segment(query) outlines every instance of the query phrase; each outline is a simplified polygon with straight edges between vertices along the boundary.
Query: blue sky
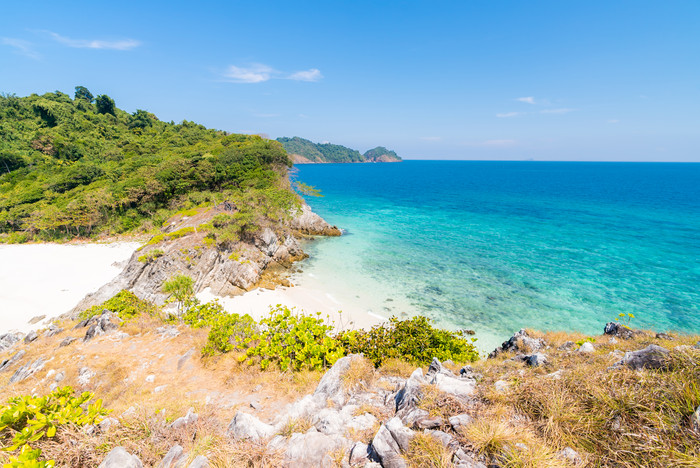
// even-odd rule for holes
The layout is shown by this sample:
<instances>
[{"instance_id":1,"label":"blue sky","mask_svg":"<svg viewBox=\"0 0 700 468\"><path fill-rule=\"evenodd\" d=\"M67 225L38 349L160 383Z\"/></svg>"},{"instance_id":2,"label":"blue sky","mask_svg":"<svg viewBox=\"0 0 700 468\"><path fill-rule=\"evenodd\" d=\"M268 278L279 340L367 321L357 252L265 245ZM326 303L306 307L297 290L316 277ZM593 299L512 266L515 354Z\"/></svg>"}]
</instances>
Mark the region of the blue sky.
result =
<instances>
[{"instance_id":1,"label":"blue sky","mask_svg":"<svg viewBox=\"0 0 700 468\"><path fill-rule=\"evenodd\" d=\"M227 131L301 137L344 144L362 151L381 144L410 159L482 159L700 161L700 0L642 1L429 1L165 2L111 2L9 2L3 6L0 34L0 91L20 95L58 90L72 94L75 85L85 85L95 94L108 94L125 110L147 109L163 120L190 120Z\"/></svg>"}]
</instances>

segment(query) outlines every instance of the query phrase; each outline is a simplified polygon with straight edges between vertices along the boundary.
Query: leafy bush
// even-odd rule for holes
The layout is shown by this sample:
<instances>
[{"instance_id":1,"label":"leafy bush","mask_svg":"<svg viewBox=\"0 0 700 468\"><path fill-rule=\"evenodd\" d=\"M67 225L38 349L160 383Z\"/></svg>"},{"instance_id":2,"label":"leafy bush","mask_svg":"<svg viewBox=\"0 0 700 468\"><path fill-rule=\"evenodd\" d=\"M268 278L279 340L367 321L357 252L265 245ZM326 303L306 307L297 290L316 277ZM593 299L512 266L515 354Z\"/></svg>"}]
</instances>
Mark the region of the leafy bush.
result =
<instances>
[{"instance_id":1,"label":"leafy bush","mask_svg":"<svg viewBox=\"0 0 700 468\"><path fill-rule=\"evenodd\" d=\"M194 227L184 227L169 234L166 236L170 239L175 239L186 236L187 235L196 231Z\"/></svg>"},{"instance_id":2,"label":"leafy bush","mask_svg":"<svg viewBox=\"0 0 700 468\"><path fill-rule=\"evenodd\" d=\"M448 359L458 362L477 361L479 354L473 343L475 338L468 340L459 332L453 332L433 327L427 317L417 316L407 320L400 320L395 317L391 317L388 324L377 325L370 330L356 330L343 332L336 337L348 353L361 353L379 367L385 359L396 358L422 365L429 364L434 356L443 361Z\"/></svg>"},{"instance_id":3,"label":"leafy bush","mask_svg":"<svg viewBox=\"0 0 700 468\"><path fill-rule=\"evenodd\" d=\"M241 316L238 314L229 314L224 311L223 314L216 315L209 319L209 322L212 326L207 339L207 343L201 352L205 355L212 355L218 353L226 353L235 349L238 350L245 349L257 335L258 331L258 327L256 323L248 314Z\"/></svg>"},{"instance_id":4,"label":"leafy bush","mask_svg":"<svg viewBox=\"0 0 700 468\"><path fill-rule=\"evenodd\" d=\"M271 364L276 363L282 371L307 369L314 371L331 365L346 353L340 342L328 335L333 327L325 324L321 318L294 314L289 308L279 305L271 311L270 317L260 320L260 327L262 331L251 339L252 346L247 350L246 354L248 363L252 364L255 358L259 358L260 367L264 370Z\"/></svg>"},{"instance_id":5,"label":"leafy bush","mask_svg":"<svg viewBox=\"0 0 700 468\"><path fill-rule=\"evenodd\" d=\"M159 249L155 249L150 251L145 254L138 257L138 261L144 263L149 263L160 257L164 255L164 254L163 250Z\"/></svg>"},{"instance_id":6,"label":"leafy bush","mask_svg":"<svg viewBox=\"0 0 700 468\"><path fill-rule=\"evenodd\" d=\"M12 459L9 466L33 466L40 467L53 466L53 462L39 462L40 451L31 449L29 444L45 437L50 438L54 437L59 427L70 424L81 426L96 423L109 412L102 407L102 401L98 400L84 408L94 395L87 391L76 397L71 387L64 387L42 397L24 396L13 397L7 400L6 404L0 408L0 439L5 446L2 450L9 451L21 449L20 454Z\"/></svg>"},{"instance_id":7,"label":"leafy bush","mask_svg":"<svg viewBox=\"0 0 700 468\"><path fill-rule=\"evenodd\" d=\"M105 309L109 310L117 315L122 319L127 320L135 317L142 313L146 313L150 315L155 315L159 310L158 306L148 301L142 300L131 292L126 290L122 290L112 298L99 305L94 306L80 313L79 318L85 320L102 313Z\"/></svg>"},{"instance_id":8,"label":"leafy bush","mask_svg":"<svg viewBox=\"0 0 700 468\"><path fill-rule=\"evenodd\" d=\"M177 302L178 312L185 310L191 305L194 298L194 280L190 277L179 274L164 283L161 290L165 293L169 295L168 301L172 302L173 301Z\"/></svg>"}]
</instances>

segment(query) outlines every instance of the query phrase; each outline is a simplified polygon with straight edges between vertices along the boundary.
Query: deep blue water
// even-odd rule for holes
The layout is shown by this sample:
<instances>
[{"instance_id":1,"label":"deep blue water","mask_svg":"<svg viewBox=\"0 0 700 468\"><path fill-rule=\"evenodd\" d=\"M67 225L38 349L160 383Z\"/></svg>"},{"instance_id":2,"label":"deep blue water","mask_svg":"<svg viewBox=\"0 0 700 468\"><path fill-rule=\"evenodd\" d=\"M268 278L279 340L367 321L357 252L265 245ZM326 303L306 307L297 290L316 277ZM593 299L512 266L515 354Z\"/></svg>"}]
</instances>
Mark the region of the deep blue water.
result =
<instances>
[{"instance_id":1,"label":"deep blue water","mask_svg":"<svg viewBox=\"0 0 700 468\"><path fill-rule=\"evenodd\" d=\"M348 236L312 243L307 270L319 281L338 284L339 276L347 293L357 290L357 301L367 297L384 305L382 315L423 313L445 326L472 328L488 342L497 342L521 327L601 333L604 323L623 313L634 313L633 326L700 333L700 164L535 162L408 161L396 164L335 164L298 166L297 179L321 189L324 198L307 198L313 209L329 221L348 231Z\"/></svg>"}]
</instances>

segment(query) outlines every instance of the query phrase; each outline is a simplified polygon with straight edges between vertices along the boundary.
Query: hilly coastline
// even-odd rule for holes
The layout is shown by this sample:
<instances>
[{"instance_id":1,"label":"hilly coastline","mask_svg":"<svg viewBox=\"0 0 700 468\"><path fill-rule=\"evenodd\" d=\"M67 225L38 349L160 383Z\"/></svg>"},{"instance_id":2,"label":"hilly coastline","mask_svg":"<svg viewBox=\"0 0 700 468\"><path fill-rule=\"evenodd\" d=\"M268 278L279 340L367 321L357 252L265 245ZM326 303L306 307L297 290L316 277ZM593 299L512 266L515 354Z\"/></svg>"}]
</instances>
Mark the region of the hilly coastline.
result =
<instances>
[{"instance_id":1,"label":"hilly coastline","mask_svg":"<svg viewBox=\"0 0 700 468\"><path fill-rule=\"evenodd\" d=\"M314 143L309 140L298 137L281 137L276 140L280 142L292 159L295 164L328 163L347 163L370 162L399 162L403 160L393 151L381 146L369 150L362 154L358 151L341 145L337 145L329 143Z\"/></svg>"}]
</instances>

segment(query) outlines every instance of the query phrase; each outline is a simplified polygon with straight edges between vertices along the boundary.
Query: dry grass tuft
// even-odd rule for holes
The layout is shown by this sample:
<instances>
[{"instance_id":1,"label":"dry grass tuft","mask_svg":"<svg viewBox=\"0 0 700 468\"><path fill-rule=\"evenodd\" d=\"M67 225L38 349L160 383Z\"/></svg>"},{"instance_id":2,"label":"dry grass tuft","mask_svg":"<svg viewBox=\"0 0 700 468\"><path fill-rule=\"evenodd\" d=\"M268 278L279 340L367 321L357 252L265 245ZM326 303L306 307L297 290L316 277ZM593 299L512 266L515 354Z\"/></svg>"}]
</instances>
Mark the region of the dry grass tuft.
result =
<instances>
[{"instance_id":1,"label":"dry grass tuft","mask_svg":"<svg viewBox=\"0 0 700 468\"><path fill-rule=\"evenodd\" d=\"M307 418L290 418L283 425L278 433L280 435L287 438L291 437L295 433L304 433L308 430L313 426L311 419Z\"/></svg>"},{"instance_id":2,"label":"dry grass tuft","mask_svg":"<svg viewBox=\"0 0 700 468\"><path fill-rule=\"evenodd\" d=\"M342 381L343 389L349 392L366 391L370 389L374 383L377 377L377 374L373 364L367 359L363 357L352 359L348 368L342 377Z\"/></svg>"},{"instance_id":3,"label":"dry grass tuft","mask_svg":"<svg viewBox=\"0 0 700 468\"><path fill-rule=\"evenodd\" d=\"M217 448L212 455L210 459L211 466L218 468L277 468L283 465L283 454L281 450L273 449L269 447L267 441L262 440L258 441L245 440Z\"/></svg>"},{"instance_id":4,"label":"dry grass tuft","mask_svg":"<svg viewBox=\"0 0 700 468\"><path fill-rule=\"evenodd\" d=\"M378 371L382 374L390 376L402 377L403 378L408 378L416 368L416 365L399 359L394 358L390 358L383 361L382 365L379 367Z\"/></svg>"},{"instance_id":5,"label":"dry grass tuft","mask_svg":"<svg viewBox=\"0 0 700 468\"><path fill-rule=\"evenodd\" d=\"M452 415L466 413L470 412L470 407L462 400L450 394L443 392L433 385L426 385L421 388L421 394L417 407L428 412L431 417L440 417L446 420Z\"/></svg>"},{"instance_id":6,"label":"dry grass tuft","mask_svg":"<svg viewBox=\"0 0 700 468\"><path fill-rule=\"evenodd\" d=\"M418 432L412 439L405 457L410 468L451 468L455 465L452 462L453 452L448 449L438 440L428 434Z\"/></svg>"}]
</instances>

